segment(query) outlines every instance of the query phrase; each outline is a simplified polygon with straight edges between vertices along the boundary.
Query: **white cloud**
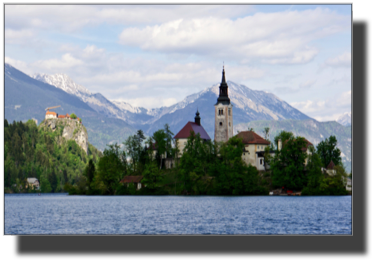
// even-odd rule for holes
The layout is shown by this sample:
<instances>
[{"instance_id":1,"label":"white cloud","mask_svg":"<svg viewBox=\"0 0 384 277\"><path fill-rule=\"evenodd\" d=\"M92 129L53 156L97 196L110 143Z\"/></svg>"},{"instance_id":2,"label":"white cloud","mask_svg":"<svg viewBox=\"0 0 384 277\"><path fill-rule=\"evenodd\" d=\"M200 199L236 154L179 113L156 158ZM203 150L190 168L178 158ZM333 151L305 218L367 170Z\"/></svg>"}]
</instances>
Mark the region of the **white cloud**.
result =
<instances>
[{"instance_id":1,"label":"white cloud","mask_svg":"<svg viewBox=\"0 0 384 277\"><path fill-rule=\"evenodd\" d=\"M137 25L150 24L157 24L182 18L193 18L197 16L209 16L213 14L222 17L234 17L249 13L251 6L240 5L236 6L214 5L194 5L192 6L184 5L121 5L117 6L91 5L5 5L5 25L9 28L17 30L29 28L33 28L37 30L48 30L72 33L80 30L85 27L93 27L104 23L109 24Z\"/></svg>"},{"instance_id":2,"label":"white cloud","mask_svg":"<svg viewBox=\"0 0 384 277\"><path fill-rule=\"evenodd\" d=\"M313 86L316 82L316 80L309 80L300 84L300 88L305 89L307 89Z\"/></svg>"},{"instance_id":3,"label":"white cloud","mask_svg":"<svg viewBox=\"0 0 384 277\"><path fill-rule=\"evenodd\" d=\"M35 32L33 30L29 29L18 30L14 30L6 28L5 31L5 42L8 44L24 44L29 40L35 36Z\"/></svg>"},{"instance_id":4,"label":"white cloud","mask_svg":"<svg viewBox=\"0 0 384 277\"><path fill-rule=\"evenodd\" d=\"M15 68L25 73L26 74L31 74L33 73L30 69L26 62L20 61L21 60L16 60L6 56L4 62L9 64Z\"/></svg>"},{"instance_id":5,"label":"white cloud","mask_svg":"<svg viewBox=\"0 0 384 277\"><path fill-rule=\"evenodd\" d=\"M300 102L293 102L289 104L291 105L305 114L316 119L320 121L326 121L337 120L343 113L351 111L351 91L347 91L333 97L329 98L325 100L316 100L314 101L308 100Z\"/></svg>"},{"instance_id":6,"label":"white cloud","mask_svg":"<svg viewBox=\"0 0 384 277\"><path fill-rule=\"evenodd\" d=\"M164 106L168 107L177 103L179 101L175 98L164 98L166 99L159 97L142 97L144 98L139 98L129 99L129 102L132 106L137 107L143 107L148 109L157 108Z\"/></svg>"},{"instance_id":7,"label":"white cloud","mask_svg":"<svg viewBox=\"0 0 384 277\"><path fill-rule=\"evenodd\" d=\"M67 71L72 68L80 66L84 64L81 60L77 59L72 55L69 53L62 55L61 59L57 59L39 60L35 62L32 63L32 67L36 69L36 70L40 70L43 72L36 72L39 73L62 73Z\"/></svg>"},{"instance_id":8,"label":"white cloud","mask_svg":"<svg viewBox=\"0 0 384 277\"><path fill-rule=\"evenodd\" d=\"M260 58L263 62L275 64L293 64L310 62L319 51L314 47L309 45L311 41L346 30L351 28L349 17L338 15L326 9L317 8L313 10L300 11L290 11L271 13L256 13L250 16L233 20L213 17L202 17L190 19L180 19L153 26L127 28L119 35L120 43L125 45L139 47L144 50L166 53L180 53L221 57L227 57L229 53L234 58L239 59ZM264 26L256 29L255 26Z\"/></svg>"},{"instance_id":9,"label":"white cloud","mask_svg":"<svg viewBox=\"0 0 384 277\"><path fill-rule=\"evenodd\" d=\"M327 59L324 64L326 65L324 66L337 67L345 67L350 68L351 66L351 53L346 52L336 57Z\"/></svg>"}]
</instances>

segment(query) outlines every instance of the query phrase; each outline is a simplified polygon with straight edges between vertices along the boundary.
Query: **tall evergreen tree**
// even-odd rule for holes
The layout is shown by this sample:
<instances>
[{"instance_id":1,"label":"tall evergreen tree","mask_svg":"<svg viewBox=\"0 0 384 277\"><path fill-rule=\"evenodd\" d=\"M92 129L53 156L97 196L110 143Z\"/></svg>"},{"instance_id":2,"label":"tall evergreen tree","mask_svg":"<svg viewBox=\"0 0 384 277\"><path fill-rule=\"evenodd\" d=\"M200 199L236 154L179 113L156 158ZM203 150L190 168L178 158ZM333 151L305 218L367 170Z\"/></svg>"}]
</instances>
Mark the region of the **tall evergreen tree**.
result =
<instances>
[{"instance_id":1,"label":"tall evergreen tree","mask_svg":"<svg viewBox=\"0 0 384 277\"><path fill-rule=\"evenodd\" d=\"M337 140L335 136L330 136L330 137L319 143L317 147L317 154L319 155L324 167L327 167L331 161L332 160L335 165L340 165L342 162L340 149L337 148Z\"/></svg>"}]
</instances>

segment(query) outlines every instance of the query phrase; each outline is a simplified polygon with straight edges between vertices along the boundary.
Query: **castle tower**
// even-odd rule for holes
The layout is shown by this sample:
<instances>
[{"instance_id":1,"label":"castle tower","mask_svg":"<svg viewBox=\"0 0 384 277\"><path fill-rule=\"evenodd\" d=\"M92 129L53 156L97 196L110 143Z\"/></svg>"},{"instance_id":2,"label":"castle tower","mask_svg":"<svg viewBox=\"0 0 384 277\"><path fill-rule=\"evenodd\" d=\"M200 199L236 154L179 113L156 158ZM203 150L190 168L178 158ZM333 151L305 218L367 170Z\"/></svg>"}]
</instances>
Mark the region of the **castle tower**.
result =
<instances>
[{"instance_id":1,"label":"castle tower","mask_svg":"<svg viewBox=\"0 0 384 277\"><path fill-rule=\"evenodd\" d=\"M233 136L233 107L228 96L228 86L226 82L224 66L223 65L222 80L220 86L220 92L219 96L215 105L215 129L214 140L218 142L225 142Z\"/></svg>"}]
</instances>

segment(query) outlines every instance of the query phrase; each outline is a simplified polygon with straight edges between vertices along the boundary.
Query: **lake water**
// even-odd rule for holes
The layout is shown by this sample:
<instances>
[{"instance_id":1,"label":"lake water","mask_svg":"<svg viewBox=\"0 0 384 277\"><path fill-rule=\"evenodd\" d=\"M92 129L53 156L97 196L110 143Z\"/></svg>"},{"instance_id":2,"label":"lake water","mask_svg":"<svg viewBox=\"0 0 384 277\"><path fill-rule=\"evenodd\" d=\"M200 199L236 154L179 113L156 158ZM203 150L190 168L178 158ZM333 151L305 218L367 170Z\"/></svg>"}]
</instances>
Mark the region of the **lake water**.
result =
<instances>
[{"instance_id":1,"label":"lake water","mask_svg":"<svg viewBox=\"0 0 384 277\"><path fill-rule=\"evenodd\" d=\"M270 196L218 197L202 196L196 197L188 196L72 196L61 194L6 194L5 199L5 234L159 234L343 234L352 235L351 210L351 196L320 196L316 197Z\"/></svg>"}]
</instances>

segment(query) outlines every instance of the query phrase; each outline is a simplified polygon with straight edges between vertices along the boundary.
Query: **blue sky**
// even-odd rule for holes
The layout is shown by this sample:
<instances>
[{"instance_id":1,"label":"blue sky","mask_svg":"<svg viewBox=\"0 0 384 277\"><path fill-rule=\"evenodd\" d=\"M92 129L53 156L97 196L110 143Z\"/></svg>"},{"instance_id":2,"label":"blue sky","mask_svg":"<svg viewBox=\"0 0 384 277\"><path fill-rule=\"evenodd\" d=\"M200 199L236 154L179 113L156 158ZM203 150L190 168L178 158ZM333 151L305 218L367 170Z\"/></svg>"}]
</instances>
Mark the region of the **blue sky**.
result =
<instances>
[{"instance_id":1,"label":"blue sky","mask_svg":"<svg viewBox=\"0 0 384 277\"><path fill-rule=\"evenodd\" d=\"M64 5L27 5L23 6L7 5L5 9L5 61L27 74L42 73L50 74L63 73L93 92L101 92L106 98L128 100L132 105L150 108L172 105L190 94L198 92L220 81L223 60L226 66L227 79L257 90L267 90L312 117L320 121L335 120L343 113L351 111L351 5L151 5Z\"/></svg>"}]
</instances>

